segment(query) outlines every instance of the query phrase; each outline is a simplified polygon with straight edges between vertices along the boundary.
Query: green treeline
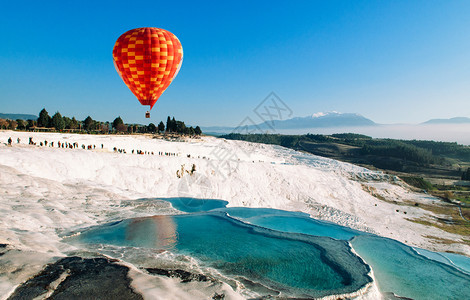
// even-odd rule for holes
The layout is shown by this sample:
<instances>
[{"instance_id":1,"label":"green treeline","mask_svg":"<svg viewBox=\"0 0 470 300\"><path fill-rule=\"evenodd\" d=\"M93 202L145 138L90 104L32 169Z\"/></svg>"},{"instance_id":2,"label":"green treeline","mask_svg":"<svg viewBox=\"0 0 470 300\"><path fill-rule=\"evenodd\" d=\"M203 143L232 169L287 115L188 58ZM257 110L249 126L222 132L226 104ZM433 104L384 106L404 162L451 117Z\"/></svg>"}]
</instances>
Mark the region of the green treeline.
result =
<instances>
[{"instance_id":1,"label":"green treeline","mask_svg":"<svg viewBox=\"0 0 470 300\"><path fill-rule=\"evenodd\" d=\"M410 161L417 163L421 165L436 164L442 164L445 162L444 158L433 155L431 150L425 148L417 147L402 141L396 140L392 140L389 139L385 140L371 140L360 148L360 153L364 155L371 155L393 157L402 159Z\"/></svg>"},{"instance_id":2,"label":"green treeline","mask_svg":"<svg viewBox=\"0 0 470 300\"><path fill-rule=\"evenodd\" d=\"M351 133L327 135L316 134L296 135L265 134L245 134L231 133L231 134L220 136L223 138L237 140L241 140L260 143L281 145L282 146L290 148L300 147L301 142L328 143L339 143L356 146L362 146L372 139L371 137L364 135Z\"/></svg>"},{"instance_id":3,"label":"green treeline","mask_svg":"<svg viewBox=\"0 0 470 300\"><path fill-rule=\"evenodd\" d=\"M191 135L199 135L203 134L199 126L196 126L194 129L191 125L191 127L187 127L184 122L176 120L175 120L174 116L171 120L169 115L167 119L165 131L167 132ZM163 127L163 122L160 122L159 126L158 127L159 131L163 131L164 125Z\"/></svg>"},{"instance_id":4,"label":"green treeline","mask_svg":"<svg viewBox=\"0 0 470 300\"><path fill-rule=\"evenodd\" d=\"M455 143L411 140L377 139L364 135L350 133L327 135L314 134L298 135L262 134L243 134L234 133L222 136L222 138L278 145L298 150L306 150L310 152L304 145L313 144L341 144L355 147L349 150L348 155L365 157L370 156L395 158L414 163L421 166L433 164L443 165L448 164L447 157L457 158L466 162L470 162L470 147Z\"/></svg>"},{"instance_id":5,"label":"green treeline","mask_svg":"<svg viewBox=\"0 0 470 300\"><path fill-rule=\"evenodd\" d=\"M364 135L348 133L346 134L334 134L330 136L317 134L295 135L266 134L245 134L231 133L231 134L220 136L223 138L237 140L241 140L260 143L280 145L286 147L296 149L301 148L301 142L328 143L340 143L357 146L362 146L368 141L373 138Z\"/></svg>"},{"instance_id":6,"label":"green treeline","mask_svg":"<svg viewBox=\"0 0 470 300\"><path fill-rule=\"evenodd\" d=\"M308 141L320 143L334 142L336 139L329 136L313 134L301 135L291 135L269 134L247 134L231 133L231 134L219 136L223 138L235 140L242 140L251 142L280 145L286 147L296 149L300 147L300 143L304 141Z\"/></svg>"},{"instance_id":7,"label":"green treeline","mask_svg":"<svg viewBox=\"0 0 470 300\"><path fill-rule=\"evenodd\" d=\"M466 147L458 144L454 142L455 143L447 142L424 141L416 140L411 140L406 142L418 147L428 149L432 152L433 155L440 155L460 157L464 156L468 162L470 159L470 147Z\"/></svg>"},{"instance_id":8,"label":"green treeline","mask_svg":"<svg viewBox=\"0 0 470 300\"><path fill-rule=\"evenodd\" d=\"M184 122L168 117L166 127L162 120L158 125L151 123L149 125L133 124L126 124L119 115L113 122L103 122L95 120L88 116L82 121L78 120L74 117L70 118L66 116L62 116L58 111L51 117L45 108L40 111L38 120L29 120L25 121L20 119L16 120L8 120L0 119L0 129L23 130L67 131L71 132L90 133L172 133L190 135L202 135L201 127L197 126L195 128L186 126Z\"/></svg>"}]
</instances>

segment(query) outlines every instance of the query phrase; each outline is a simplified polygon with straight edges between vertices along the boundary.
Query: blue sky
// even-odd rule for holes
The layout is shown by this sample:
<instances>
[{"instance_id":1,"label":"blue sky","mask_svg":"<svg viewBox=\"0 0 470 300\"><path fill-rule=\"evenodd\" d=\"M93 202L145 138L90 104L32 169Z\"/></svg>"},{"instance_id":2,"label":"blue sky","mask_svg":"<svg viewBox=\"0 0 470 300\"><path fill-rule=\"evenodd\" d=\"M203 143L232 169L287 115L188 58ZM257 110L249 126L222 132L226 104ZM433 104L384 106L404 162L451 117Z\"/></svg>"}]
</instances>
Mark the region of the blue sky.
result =
<instances>
[{"instance_id":1,"label":"blue sky","mask_svg":"<svg viewBox=\"0 0 470 300\"><path fill-rule=\"evenodd\" d=\"M103 122L121 116L125 122L149 123L143 116L147 108L141 105L120 79L113 66L112 51L116 39L127 30L140 27L159 27L173 32L181 41L184 51L184 61L179 74L153 108L151 122L156 123L170 115L193 125L237 125L247 116L253 116L253 110L272 90L292 109L294 116L304 116L323 111L357 112L379 123L418 123L429 119L462 116L470 117L470 1L198 1L19 1L2 2L0 18L0 112L37 114L44 106L51 115L57 111L83 120L88 115Z\"/></svg>"}]
</instances>

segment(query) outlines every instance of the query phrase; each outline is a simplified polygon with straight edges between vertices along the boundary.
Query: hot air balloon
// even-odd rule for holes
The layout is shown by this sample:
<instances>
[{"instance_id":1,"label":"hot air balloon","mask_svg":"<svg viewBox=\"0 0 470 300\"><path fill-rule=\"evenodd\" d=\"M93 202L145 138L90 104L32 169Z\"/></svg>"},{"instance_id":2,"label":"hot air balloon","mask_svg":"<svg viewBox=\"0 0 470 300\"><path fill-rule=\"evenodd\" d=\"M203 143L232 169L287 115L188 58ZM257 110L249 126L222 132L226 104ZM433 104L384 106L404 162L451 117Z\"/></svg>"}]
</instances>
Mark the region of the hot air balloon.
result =
<instances>
[{"instance_id":1,"label":"hot air balloon","mask_svg":"<svg viewBox=\"0 0 470 300\"><path fill-rule=\"evenodd\" d=\"M182 45L176 36L168 31L160 28L145 27L130 30L121 35L117 40L114 46L113 53L114 63L117 71L124 82L127 86L137 98L142 105L149 105L151 110L158 99L167 88L178 73L182 63L183 55ZM150 117L149 111L146 111L146 118Z\"/></svg>"}]
</instances>

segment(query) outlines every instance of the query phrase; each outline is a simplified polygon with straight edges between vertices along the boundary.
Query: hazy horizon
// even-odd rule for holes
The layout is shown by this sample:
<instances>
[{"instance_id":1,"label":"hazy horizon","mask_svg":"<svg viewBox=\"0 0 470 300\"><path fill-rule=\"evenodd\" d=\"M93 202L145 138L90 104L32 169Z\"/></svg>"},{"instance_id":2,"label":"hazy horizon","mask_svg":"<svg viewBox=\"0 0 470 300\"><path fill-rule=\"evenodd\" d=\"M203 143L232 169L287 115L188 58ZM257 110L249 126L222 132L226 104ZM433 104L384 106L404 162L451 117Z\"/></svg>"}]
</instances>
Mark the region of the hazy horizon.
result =
<instances>
[{"instance_id":1,"label":"hazy horizon","mask_svg":"<svg viewBox=\"0 0 470 300\"><path fill-rule=\"evenodd\" d=\"M385 138L411 140L429 140L447 142L456 142L463 145L470 145L470 124L420 124L412 125L408 124L404 125L391 124L389 125L384 125L357 127L342 127L316 128L292 130L280 130L276 133L285 134L305 134L309 133L314 134L354 133L362 134L370 136L374 138Z\"/></svg>"},{"instance_id":2,"label":"hazy horizon","mask_svg":"<svg viewBox=\"0 0 470 300\"><path fill-rule=\"evenodd\" d=\"M354 133L366 135L375 138L384 138L408 140L429 140L441 142L455 142L464 145L470 145L470 124L391 124L387 125L366 126L358 127L322 127L312 128L290 129L276 129L269 131L252 132L255 133L282 134L287 135L321 134L330 135L340 133ZM231 133L233 131L215 130L208 130L204 132L204 126L202 131L207 134L214 134L218 135Z\"/></svg>"},{"instance_id":3,"label":"hazy horizon","mask_svg":"<svg viewBox=\"0 0 470 300\"><path fill-rule=\"evenodd\" d=\"M376 123L376 125L351 127L344 126L330 127L321 127L293 129L275 129L268 131L252 132L256 133L289 134L295 135L304 134L321 134L350 133L355 133L367 135L376 138L386 138L410 140L414 139L421 140L428 140L448 142L456 142L463 145L470 145L470 123L456 124L422 124L422 122L411 124L382 124ZM221 126L217 125L209 126L201 126L205 133L212 134L229 133L240 124L230 126ZM199 126L199 124L185 124L188 126ZM226 128L229 130L218 130L213 128ZM104 122L108 121L111 122L114 120L98 120ZM154 124L158 124L160 121L155 121ZM166 118L161 121L166 122Z\"/></svg>"},{"instance_id":4,"label":"hazy horizon","mask_svg":"<svg viewBox=\"0 0 470 300\"><path fill-rule=\"evenodd\" d=\"M385 123L381 122L362 114L359 112L340 112L333 110L332 111L318 112L314 112L309 114L299 115L295 115L288 119L297 118L304 118L320 114L328 113L351 114L356 114L364 117L372 121L378 125L418 125L427 122L427 121L439 119L444 120L463 117L464 118L470 118L470 115L466 116L462 114L461 115L451 116L447 118L442 118L438 117L421 121L417 121L413 123L405 123L397 122ZM242 119L238 123L226 124L212 124L206 125L202 124L195 124L204 127L237 127ZM87 115L81 119L75 115L65 115L59 111L63 116L71 117L76 117L77 120L84 120L88 116L89 116L98 121L105 122L112 122L117 116L111 119L107 120L103 120L97 119L92 115ZM39 112L8 112L0 111L0 114L13 114L34 115L38 118ZM166 121L167 117L166 116L160 120L149 119L145 120L140 120L145 122L139 124L145 125L161 121ZM51 117L55 112L48 111L47 107L44 107L48 113ZM135 123L137 122L132 122L122 119L126 123ZM175 116L176 119L183 121L185 120ZM174 115L169 114L170 117L173 117ZM123 116L119 115L121 118ZM256 123L258 124L262 122Z\"/></svg>"}]
</instances>

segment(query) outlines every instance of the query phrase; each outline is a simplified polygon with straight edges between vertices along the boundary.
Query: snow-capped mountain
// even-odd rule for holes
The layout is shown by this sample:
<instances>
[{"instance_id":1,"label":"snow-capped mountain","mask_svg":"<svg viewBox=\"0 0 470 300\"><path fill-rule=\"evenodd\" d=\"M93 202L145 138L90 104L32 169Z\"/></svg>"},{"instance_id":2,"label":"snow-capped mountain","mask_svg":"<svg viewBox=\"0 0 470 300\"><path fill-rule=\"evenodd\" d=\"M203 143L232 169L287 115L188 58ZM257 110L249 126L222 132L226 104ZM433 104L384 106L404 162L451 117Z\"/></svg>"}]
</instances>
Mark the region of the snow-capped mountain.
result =
<instances>
[{"instance_id":1,"label":"snow-capped mountain","mask_svg":"<svg viewBox=\"0 0 470 300\"><path fill-rule=\"evenodd\" d=\"M247 133L259 133L260 131L267 132L275 130L288 130L297 129L320 128L343 127L355 127L374 126L378 124L370 120L359 114L353 113L342 113L333 111L331 112L320 112L304 117L296 117L284 120L267 120L259 124L242 123L237 127L225 127L221 126L203 127L202 129L205 133L222 134L227 134L232 132Z\"/></svg>"},{"instance_id":2,"label":"snow-capped mountain","mask_svg":"<svg viewBox=\"0 0 470 300\"><path fill-rule=\"evenodd\" d=\"M373 126L377 124L361 115L354 113L343 113L332 111L334 112L321 112L305 117L297 117L285 120L272 120L266 121L258 125L262 129L274 128L277 129L301 129L305 128L328 127L350 127Z\"/></svg>"}]
</instances>

